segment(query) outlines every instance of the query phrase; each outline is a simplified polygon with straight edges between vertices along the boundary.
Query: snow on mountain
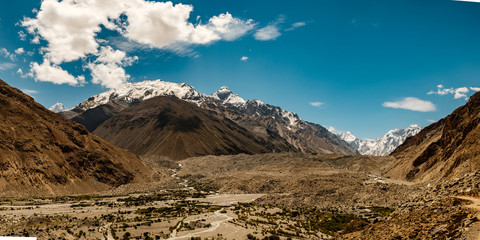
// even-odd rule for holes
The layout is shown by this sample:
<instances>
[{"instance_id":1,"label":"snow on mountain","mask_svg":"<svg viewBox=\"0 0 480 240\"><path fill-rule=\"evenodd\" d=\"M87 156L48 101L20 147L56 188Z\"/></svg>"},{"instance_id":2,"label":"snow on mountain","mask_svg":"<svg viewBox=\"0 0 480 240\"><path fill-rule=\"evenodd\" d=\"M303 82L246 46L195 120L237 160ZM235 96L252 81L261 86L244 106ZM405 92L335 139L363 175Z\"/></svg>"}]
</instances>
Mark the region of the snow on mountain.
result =
<instances>
[{"instance_id":1,"label":"snow on mountain","mask_svg":"<svg viewBox=\"0 0 480 240\"><path fill-rule=\"evenodd\" d=\"M140 102L158 96L174 96L180 99L190 101L199 105L204 102L211 101L218 101L226 106L232 107L253 116L270 116L273 118L282 119L288 126L292 127L303 121L297 114L286 111L278 107L266 104L259 100L251 100L247 101L238 95L233 93L228 87L224 86L211 95L201 94L192 87L184 83L180 84L158 80L147 81L131 83L127 83L116 89L111 89L107 91L91 97L85 101L76 106L73 110L77 112L81 112L115 100L122 100L131 103Z\"/></svg>"},{"instance_id":2,"label":"snow on mountain","mask_svg":"<svg viewBox=\"0 0 480 240\"><path fill-rule=\"evenodd\" d=\"M65 106L61 103L57 103L55 104L48 109L51 111L57 113L66 111L69 110L65 108Z\"/></svg>"},{"instance_id":3,"label":"snow on mountain","mask_svg":"<svg viewBox=\"0 0 480 240\"><path fill-rule=\"evenodd\" d=\"M348 130L347 132L343 132L337 133L335 134L343 140L350 144L354 142L356 140L360 140L350 132Z\"/></svg>"},{"instance_id":4,"label":"snow on mountain","mask_svg":"<svg viewBox=\"0 0 480 240\"><path fill-rule=\"evenodd\" d=\"M216 92L211 95L211 97L212 97L223 102L225 104L230 104L236 106L242 106L248 101L246 101L238 95L233 93L232 92L227 86L223 86Z\"/></svg>"},{"instance_id":5,"label":"snow on mountain","mask_svg":"<svg viewBox=\"0 0 480 240\"><path fill-rule=\"evenodd\" d=\"M338 137L345 141L358 150L359 154L366 155L385 156L391 153L409 137L415 135L420 132L422 126L415 124L411 124L408 128L402 129L395 129L391 130L381 137L377 139L367 139L363 140L359 139L350 132L345 132L335 133Z\"/></svg>"},{"instance_id":6,"label":"snow on mountain","mask_svg":"<svg viewBox=\"0 0 480 240\"><path fill-rule=\"evenodd\" d=\"M179 84L177 83L167 82L159 80L152 81L147 81L131 83L127 83L118 88L109 90L89 98L74 108L84 111L115 100L123 100L131 103L145 100L159 96L173 96L180 99L198 102L206 98L207 96L198 92L192 87L184 83Z\"/></svg>"}]
</instances>

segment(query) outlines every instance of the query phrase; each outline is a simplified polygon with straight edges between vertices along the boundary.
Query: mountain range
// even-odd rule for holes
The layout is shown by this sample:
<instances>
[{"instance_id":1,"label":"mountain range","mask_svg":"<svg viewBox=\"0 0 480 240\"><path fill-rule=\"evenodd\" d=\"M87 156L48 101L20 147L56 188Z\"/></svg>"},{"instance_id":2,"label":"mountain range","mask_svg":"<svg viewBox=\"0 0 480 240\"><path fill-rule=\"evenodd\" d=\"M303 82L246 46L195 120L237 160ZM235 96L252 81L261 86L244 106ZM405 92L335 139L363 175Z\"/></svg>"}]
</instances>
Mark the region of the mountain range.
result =
<instances>
[{"instance_id":1,"label":"mountain range","mask_svg":"<svg viewBox=\"0 0 480 240\"><path fill-rule=\"evenodd\" d=\"M79 104L69 111L61 112L62 116L82 124L90 131L97 133L111 141L107 129L97 130L101 124L125 110L149 99L161 96L179 99L194 104L197 108L190 106L191 111L202 111L206 110L211 114L217 114L216 118L225 118L245 130L246 135L251 136L264 146L251 153L261 153L268 149L273 152L282 151L297 151L307 153L325 153L354 154L358 153L355 149L320 125L304 121L296 114L262 102L258 100L245 100L233 92L227 87L222 87L216 92L210 95L200 93L190 86L184 83L180 84L157 80L132 83L128 83L117 89L112 89L94 96ZM195 152L199 155L210 154L217 155L226 151L207 151L207 147L201 151L197 150L193 151L189 150L186 144L183 152ZM220 138L211 132L210 140ZM220 132L223 136L219 139L224 139L229 135L225 132ZM135 153L142 155L148 153L140 151ZM183 133L181 138L185 139L189 137ZM229 144L221 143L222 147ZM176 135L179 132L171 132ZM236 150L230 153L237 153ZM233 149L231 145L228 149Z\"/></svg>"},{"instance_id":2,"label":"mountain range","mask_svg":"<svg viewBox=\"0 0 480 240\"><path fill-rule=\"evenodd\" d=\"M421 125L413 124L408 127L404 129L394 129L389 131L381 137L377 139L368 139L362 140L358 138L349 131L345 132L341 132L335 133L339 138L345 141L355 148L359 153L363 155L386 156L391 153L409 137L415 135L421 131Z\"/></svg>"}]
</instances>

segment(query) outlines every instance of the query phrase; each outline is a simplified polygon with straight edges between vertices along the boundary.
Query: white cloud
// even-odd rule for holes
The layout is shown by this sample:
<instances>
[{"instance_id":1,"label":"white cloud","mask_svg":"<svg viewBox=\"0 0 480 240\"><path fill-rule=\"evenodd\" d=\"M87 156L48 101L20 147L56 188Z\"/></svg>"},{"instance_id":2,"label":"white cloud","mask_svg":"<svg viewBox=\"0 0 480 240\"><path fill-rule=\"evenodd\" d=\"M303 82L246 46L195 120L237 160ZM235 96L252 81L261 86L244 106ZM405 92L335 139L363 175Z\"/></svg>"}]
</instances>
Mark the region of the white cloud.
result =
<instances>
[{"instance_id":1,"label":"white cloud","mask_svg":"<svg viewBox=\"0 0 480 240\"><path fill-rule=\"evenodd\" d=\"M114 88L118 87L126 82L130 77L121 66L114 64L97 64L91 63L86 66L92 71L92 83L96 84L100 84L105 87L110 88Z\"/></svg>"},{"instance_id":2,"label":"white cloud","mask_svg":"<svg viewBox=\"0 0 480 240\"><path fill-rule=\"evenodd\" d=\"M336 133L337 131L335 127L331 126L329 126L327 130L331 132L332 133Z\"/></svg>"},{"instance_id":3,"label":"white cloud","mask_svg":"<svg viewBox=\"0 0 480 240\"><path fill-rule=\"evenodd\" d=\"M434 120L427 120L427 122L433 123L437 122Z\"/></svg>"},{"instance_id":4,"label":"white cloud","mask_svg":"<svg viewBox=\"0 0 480 240\"><path fill-rule=\"evenodd\" d=\"M470 87L471 90L477 92L479 92L480 91L480 87Z\"/></svg>"},{"instance_id":5,"label":"white cloud","mask_svg":"<svg viewBox=\"0 0 480 240\"><path fill-rule=\"evenodd\" d=\"M398 101L392 102L384 102L382 106L385 107L397 109L404 109L414 111L424 112L428 112L435 111L436 107L432 102L423 100L413 97L407 97L403 99Z\"/></svg>"},{"instance_id":6,"label":"white cloud","mask_svg":"<svg viewBox=\"0 0 480 240\"><path fill-rule=\"evenodd\" d=\"M8 58L12 61L15 61L15 56L16 58L15 54L11 53L5 48L0 48L0 55L6 58Z\"/></svg>"},{"instance_id":7,"label":"white cloud","mask_svg":"<svg viewBox=\"0 0 480 240\"><path fill-rule=\"evenodd\" d=\"M63 69L59 66L51 63L47 60L40 65L34 61L30 65L31 69L29 75L29 76L34 78L37 81L47 82L51 82L55 84L68 84L74 86L83 85L86 79L82 76L75 77Z\"/></svg>"},{"instance_id":8,"label":"white cloud","mask_svg":"<svg viewBox=\"0 0 480 240\"><path fill-rule=\"evenodd\" d=\"M462 98L466 100L468 100L468 96L467 96L470 91L471 90L475 91L479 91L480 89L480 88L473 87L469 87L449 88L445 88L443 85L439 84L441 85L437 85L437 90L432 90L427 93L429 95L435 94L436 95L441 95L441 96L450 94L454 95L454 99L458 99Z\"/></svg>"},{"instance_id":9,"label":"white cloud","mask_svg":"<svg viewBox=\"0 0 480 240\"><path fill-rule=\"evenodd\" d=\"M15 67L17 65L13 63L0 63L0 71L2 71L10 69Z\"/></svg>"},{"instance_id":10,"label":"white cloud","mask_svg":"<svg viewBox=\"0 0 480 240\"><path fill-rule=\"evenodd\" d=\"M281 36L280 28L280 24L284 23L285 17L281 14L276 20L270 23L266 26L257 30L254 34L254 38L257 40L261 41L265 41L274 40L280 36Z\"/></svg>"},{"instance_id":11,"label":"white cloud","mask_svg":"<svg viewBox=\"0 0 480 240\"><path fill-rule=\"evenodd\" d=\"M40 43L40 39L46 41L47 45L41 49L45 61L50 64L33 65L37 66L52 67L58 70L60 64L74 61L102 56L102 47L109 44L96 36L102 31L102 26L110 30L118 31L121 36L137 44L147 45L152 48L169 49L178 52L191 45L208 44L221 40L232 41L241 37L253 29L255 25L252 19L246 20L236 18L227 12L210 18L207 24L189 22L190 15L193 10L193 6L179 3L138 0L62 0L43 0L39 10L34 12L35 18L24 18L21 24L33 37L31 43ZM108 86L116 86L116 82L121 82L128 78L123 69L125 62L121 63L113 61L106 62L98 59L84 65L92 71L93 82ZM106 76L117 76L117 80L107 81L97 79ZM73 83L71 74L67 83ZM128 57L124 56L121 61L127 61ZM23 34L19 32L20 39Z\"/></svg>"},{"instance_id":12,"label":"white cloud","mask_svg":"<svg viewBox=\"0 0 480 240\"><path fill-rule=\"evenodd\" d=\"M456 99L463 98L467 100L468 100L468 98L466 94L470 91L469 90L467 87L463 87L455 89L454 99L455 98Z\"/></svg>"},{"instance_id":13,"label":"white cloud","mask_svg":"<svg viewBox=\"0 0 480 240\"><path fill-rule=\"evenodd\" d=\"M36 94L38 93L38 91L29 89L21 89L21 91L29 95Z\"/></svg>"},{"instance_id":14,"label":"white cloud","mask_svg":"<svg viewBox=\"0 0 480 240\"><path fill-rule=\"evenodd\" d=\"M20 55L24 53L24 49L23 48L19 48L15 50L15 54Z\"/></svg>"},{"instance_id":15,"label":"white cloud","mask_svg":"<svg viewBox=\"0 0 480 240\"><path fill-rule=\"evenodd\" d=\"M134 62L138 60L138 56L131 57L127 57L125 52L118 50L114 50L112 47L108 46L106 47L101 47L96 60L98 62L108 64L116 64L122 66L131 66Z\"/></svg>"},{"instance_id":16,"label":"white cloud","mask_svg":"<svg viewBox=\"0 0 480 240\"><path fill-rule=\"evenodd\" d=\"M268 25L265 27L260 29L255 32L254 37L256 40L265 41L274 40L280 36L281 34L277 25L271 24L272 25Z\"/></svg>"},{"instance_id":17,"label":"white cloud","mask_svg":"<svg viewBox=\"0 0 480 240\"><path fill-rule=\"evenodd\" d=\"M110 88L116 88L127 82L130 77L125 71L123 67L130 66L139 59L136 57L127 57L125 52L119 50L115 50L109 46L107 47L101 47L98 57L94 63L90 63L86 66L92 71L92 82L95 84L100 84L105 87Z\"/></svg>"},{"instance_id":18,"label":"white cloud","mask_svg":"<svg viewBox=\"0 0 480 240\"><path fill-rule=\"evenodd\" d=\"M215 41L222 40L232 41L242 36L254 27L253 20L243 20L233 17L229 12L210 18L208 24L200 24L194 25L188 21L190 14L193 10L193 5L178 4L174 5L170 2L150 2L141 0L137 0L132 4L126 4L127 7L125 13L128 18L128 23L124 24L122 31L126 37L131 40L158 48L165 48L174 43L197 44L209 44Z\"/></svg>"},{"instance_id":19,"label":"white cloud","mask_svg":"<svg viewBox=\"0 0 480 240\"><path fill-rule=\"evenodd\" d=\"M304 22L295 22L297 23L293 23L290 28L285 29L285 31L291 31L296 29L297 28L305 26L307 24Z\"/></svg>"},{"instance_id":20,"label":"white cloud","mask_svg":"<svg viewBox=\"0 0 480 240\"><path fill-rule=\"evenodd\" d=\"M9 52L6 48L0 48L0 55L1 55L5 57L9 57L10 53Z\"/></svg>"},{"instance_id":21,"label":"white cloud","mask_svg":"<svg viewBox=\"0 0 480 240\"><path fill-rule=\"evenodd\" d=\"M243 62L247 62L249 58L250 57L244 56L242 56L240 60Z\"/></svg>"},{"instance_id":22,"label":"white cloud","mask_svg":"<svg viewBox=\"0 0 480 240\"><path fill-rule=\"evenodd\" d=\"M212 17L207 25L207 26L211 31L216 33L223 39L228 41L232 41L237 39L244 35L251 30L252 30L255 25L252 19L246 21L236 18L232 17L232 15L227 12L226 14L221 14L217 16Z\"/></svg>"},{"instance_id":23,"label":"white cloud","mask_svg":"<svg viewBox=\"0 0 480 240\"><path fill-rule=\"evenodd\" d=\"M480 0L454 0L454 1L469 2L476 3L480 3Z\"/></svg>"},{"instance_id":24,"label":"white cloud","mask_svg":"<svg viewBox=\"0 0 480 240\"><path fill-rule=\"evenodd\" d=\"M324 103L322 102L310 102L310 105L316 107L320 107L324 105Z\"/></svg>"},{"instance_id":25,"label":"white cloud","mask_svg":"<svg viewBox=\"0 0 480 240\"><path fill-rule=\"evenodd\" d=\"M41 38L47 41L48 45L44 49L46 59L55 64L73 61L86 56L88 54L96 53L99 46L95 38L97 33L101 31L100 24L111 28L112 23L109 18L114 19L119 18L121 11L121 6L112 0L96 1L78 1L68 0L60 2L56 0L45 0L36 14L36 18L25 18L21 23L34 38L33 42L39 42L35 39Z\"/></svg>"},{"instance_id":26,"label":"white cloud","mask_svg":"<svg viewBox=\"0 0 480 240\"><path fill-rule=\"evenodd\" d=\"M25 41L27 36L23 31L20 31L18 32L19 38L21 41Z\"/></svg>"}]
</instances>

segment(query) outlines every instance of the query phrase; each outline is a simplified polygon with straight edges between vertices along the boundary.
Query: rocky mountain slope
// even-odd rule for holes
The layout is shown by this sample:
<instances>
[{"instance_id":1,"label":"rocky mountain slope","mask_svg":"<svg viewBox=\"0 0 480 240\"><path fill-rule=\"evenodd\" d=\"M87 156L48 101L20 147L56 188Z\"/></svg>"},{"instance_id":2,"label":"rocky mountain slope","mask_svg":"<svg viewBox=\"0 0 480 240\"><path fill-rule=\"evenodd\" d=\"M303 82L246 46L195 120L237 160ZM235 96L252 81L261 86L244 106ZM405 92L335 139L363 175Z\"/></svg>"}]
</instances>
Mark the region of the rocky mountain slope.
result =
<instances>
[{"instance_id":1,"label":"rocky mountain slope","mask_svg":"<svg viewBox=\"0 0 480 240\"><path fill-rule=\"evenodd\" d=\"M247 101L230 91L227 87L223 87L210 96L198 92L192 87L186 84L178 84L157 80L132 83L128 83L117 89L110 90L92 97L81 103L69 111L60 113L65 117L83 124L92 132L104 121L130 106L157 96L175 97L182 100L196 104L202 108L216 112L221 116L225 116L237 124L246 129L258 138L262 138L264 142L273 143L276 147L271 149L284 149L284 146L288 146L288 151L295 150L307 153L326 153L357 154L356 150L320 125L307 122L303 120L295 114L257 100L251 100Z\"/></svg>"},{"instance_id":2,"label":"rocky mountain slope","mask_svg":"<svg viewBox=\"0 0 480 240\"><path fill-rule=\"evenodd\" d=\"M228 119L221 117L214 113L198 107L194 104L170 97L164 97L160 96L138 103L115 115L100 125L93 133L119 146L130 150L139 155L152 155L167 156L173 159L182 159L194 156L209 155L223 155L243 153L251 154L256 153L263 153L275 151L290 150L290 146L284 144L283 149L258 139L248 131Z\"/></svg>"},{"instance_id":3,"label":"rocky mountain slope","mask_svg":"<svg viewBox=\"0 0 480 240\"><path fill-rule=\"evenodd\" d=\"M443 119L425 128L418 134L408 139L391 154L397 159L395 165L386 173L390 176L415 181L422 181L455 178L480 169L480 93L476 93L470 99L467 104L457 109L451 114Z\"/></svg>"},{"instance_id":4,"label":"rocky mountain slope","mask_svg":"<svg viewBox=\"0 0 480 240\"><path fill-rule=\"evenodd\" d=\"M389 155L392 152L400 145L409 137L414 135L420 132L422 128L416 124L411 124L408 128L402 129L395 129L391 130L378 139L368 139L362 140L358 138L348 131L344 132L336 133L337 136L348 143L357 150L360 154L364 155L385 156Z\"/></svg>"},{"instance_id":5,"label":"rocky mountain slope","mask_svg":"<svg viewBox=\"0 0 480 240\"><path fill-rule=\"evenodd\" d=\"M136 156L105 141L90 133L81 125L67 120L48 110L20 91L0 80L0 195L5 196L80 194L95 192L128 183L139 183L149 181L152 173Z\"/></svg>"}]
</instances>

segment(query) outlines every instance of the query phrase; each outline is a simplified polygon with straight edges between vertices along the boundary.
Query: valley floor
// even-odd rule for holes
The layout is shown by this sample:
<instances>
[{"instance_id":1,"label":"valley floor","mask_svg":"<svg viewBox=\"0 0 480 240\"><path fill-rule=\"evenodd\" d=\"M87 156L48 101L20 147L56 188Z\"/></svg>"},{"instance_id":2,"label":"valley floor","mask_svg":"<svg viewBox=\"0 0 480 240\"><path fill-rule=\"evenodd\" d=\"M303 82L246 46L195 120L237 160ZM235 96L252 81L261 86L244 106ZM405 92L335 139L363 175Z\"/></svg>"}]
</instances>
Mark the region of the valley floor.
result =
<instances>
[{"instance_id":1,"label":"valley floor","mask_svg":"<svg viewBox=\"0 0 480 240\"><path fill-rule=\"evenodd\" d=\"M478 218L479 205L477 186L480 181L480 173L474 173L468 176L439 184L415 184L381 177L382 170L393 159L386 157L286 154L264 154L260 155L213 156L194 158L178 161L152 157L143 157L144 161L157 171L158 182L145 185L129 185L97 195L61 197L40 197L25 199L0 199L0 236L34 236L40 239L477 239L480 228Z\"/></svg>"}]
</instances>

